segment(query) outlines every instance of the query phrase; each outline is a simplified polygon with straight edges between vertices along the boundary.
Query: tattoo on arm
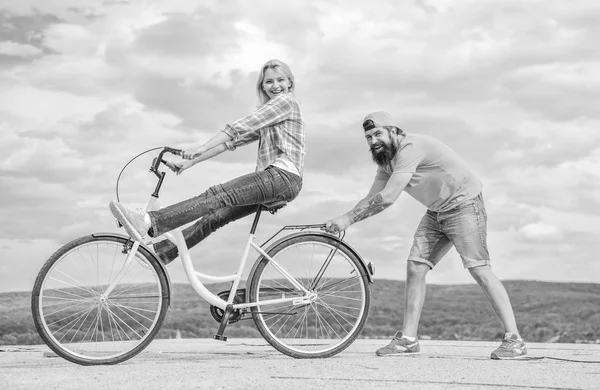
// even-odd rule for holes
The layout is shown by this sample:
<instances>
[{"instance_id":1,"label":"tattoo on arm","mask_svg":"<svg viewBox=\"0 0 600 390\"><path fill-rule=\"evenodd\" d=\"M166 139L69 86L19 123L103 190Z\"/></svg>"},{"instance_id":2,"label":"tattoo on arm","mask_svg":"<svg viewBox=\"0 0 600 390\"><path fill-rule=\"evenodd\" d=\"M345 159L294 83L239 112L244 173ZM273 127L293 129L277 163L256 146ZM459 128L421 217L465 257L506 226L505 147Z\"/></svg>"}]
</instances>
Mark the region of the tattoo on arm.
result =
<instances>
[{"instance_id":1,"label":"tattoo on arm","mask_svg":"<svg viewBox=\"0 0 600 390\"><path fill-rule=\"evenodd\" d=\"M390 206L392 204L384 202L383 196L379 193L370 198L365 204L360 204L352 210L351 218L353 223L360 221L379 213Z\"/></svg>"}]
</instances>

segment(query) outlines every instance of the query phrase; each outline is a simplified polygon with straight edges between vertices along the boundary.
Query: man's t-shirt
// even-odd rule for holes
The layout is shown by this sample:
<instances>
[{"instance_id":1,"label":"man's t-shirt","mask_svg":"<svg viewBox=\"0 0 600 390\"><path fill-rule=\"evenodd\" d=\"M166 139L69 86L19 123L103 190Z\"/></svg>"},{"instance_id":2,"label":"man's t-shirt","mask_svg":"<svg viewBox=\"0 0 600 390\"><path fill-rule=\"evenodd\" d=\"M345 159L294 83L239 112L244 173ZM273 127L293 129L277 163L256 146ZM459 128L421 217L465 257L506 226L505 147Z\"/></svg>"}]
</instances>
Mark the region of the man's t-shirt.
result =
<instances>
[{"instance_id":1,"label":"man's t-shirt","mask_svg":"<svg viewBox=\"0 0 600 390\"><path fill-rule=\"evenodd\" d=\"M475 197L482 191L481 181L476 177L462 158L442 142L432 137L424 135L406 134L401 143L400 148L391 162L390 166L384 167L378 166L376 179L387 181L394 173L413 173L412 177L405 191L430 210L436 212L447 211L456 207L462 203Z\"/></svg>"}]
</instances>

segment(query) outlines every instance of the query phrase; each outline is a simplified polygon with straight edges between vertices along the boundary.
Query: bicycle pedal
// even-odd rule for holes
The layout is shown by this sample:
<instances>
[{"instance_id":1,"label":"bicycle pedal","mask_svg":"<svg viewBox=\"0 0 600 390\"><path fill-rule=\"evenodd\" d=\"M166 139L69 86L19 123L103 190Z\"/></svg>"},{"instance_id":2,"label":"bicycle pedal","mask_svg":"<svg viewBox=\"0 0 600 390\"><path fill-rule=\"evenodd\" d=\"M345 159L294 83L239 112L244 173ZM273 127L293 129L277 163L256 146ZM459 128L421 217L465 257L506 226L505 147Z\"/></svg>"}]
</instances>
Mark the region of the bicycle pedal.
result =
<instances>
[{"instance_id":1,"label":"bicycle pedal","mask_svg":"<svg viewBox=\"0 0 600 390\"><path fill-rule=\"evenodd\" d=\"M213 338L216 340L222 341L226 342L227 340L227 336L221 335L215 334L217 335L213 335Z\"/></svg>"}]
</instances>

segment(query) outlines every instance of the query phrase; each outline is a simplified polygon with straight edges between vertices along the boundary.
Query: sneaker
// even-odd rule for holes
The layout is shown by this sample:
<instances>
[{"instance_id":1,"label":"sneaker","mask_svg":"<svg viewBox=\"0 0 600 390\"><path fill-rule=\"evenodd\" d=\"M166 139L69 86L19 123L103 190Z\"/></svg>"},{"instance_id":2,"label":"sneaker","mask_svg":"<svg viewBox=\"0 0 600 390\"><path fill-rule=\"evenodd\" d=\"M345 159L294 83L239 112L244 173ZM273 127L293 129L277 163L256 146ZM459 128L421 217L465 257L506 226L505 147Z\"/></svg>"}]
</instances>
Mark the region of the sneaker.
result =
<instances>
[{"instance_id":1,"label":"sneaker","mask_svg":"<svg viewBox=\"0 0 600 390\"><path fill-rule=\"evenodd\" d=\"M116 201L111 201L109 205L112 214L123 226L131 238L141 241L148 233L149 226L145 223L144 218L146 212L142 209L131 210Z\"/></svg>"},{"instance_id":2,"label":"sneaker","mask_svg":"<svg viewBox=\"0 0 600 390\"><path fill-rule=\"evenodd\" d=\"M527 356L527 350L523 340L513 333L508 332L504 334L502 343L498 348L491 353L491 359L498 360L514 359L518 359L523 358Z\"/></svg>"},{"instance_id":3,"label":"sneaker","mask_svg":"<svg viewBox=\"0 0 600 390\"><path fill-rule=\"evenodd\" d=\"M409 341L408 339L404 338L401 331L398 331L395 335L392 340L388 345L377 350L376 353L377 356L385 356L400 355L408 353L416 353L420 352L420 347L418 339L414 341Z\"/></svg>"}]
</instances>

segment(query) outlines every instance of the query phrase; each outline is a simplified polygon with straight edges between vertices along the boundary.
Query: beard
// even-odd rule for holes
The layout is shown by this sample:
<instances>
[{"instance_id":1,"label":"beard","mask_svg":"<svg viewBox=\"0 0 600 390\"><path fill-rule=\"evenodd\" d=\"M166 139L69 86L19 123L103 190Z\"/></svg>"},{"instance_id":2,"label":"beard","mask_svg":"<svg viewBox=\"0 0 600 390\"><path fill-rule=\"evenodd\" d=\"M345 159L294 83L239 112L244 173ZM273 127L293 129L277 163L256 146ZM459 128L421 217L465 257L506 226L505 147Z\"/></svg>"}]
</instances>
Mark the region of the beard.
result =
<instances>
[{"instance_id":1,"label":"beard","mask_svg":"<svg viewBox=\"0 0 600 390\"><path fill-rule=\"evenodd\" d=\"M380 166L385 166L389 165L396 154L398 149L396 144L392 141L390 144L383 143L375 145L369 149L371 153L373 161ZM383 147L379 151L375 151L374 147L380 145Z\"/></svg>"}]
</instances>

